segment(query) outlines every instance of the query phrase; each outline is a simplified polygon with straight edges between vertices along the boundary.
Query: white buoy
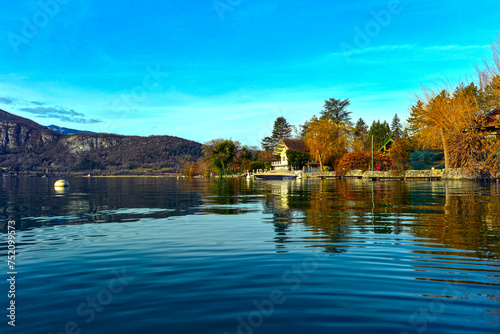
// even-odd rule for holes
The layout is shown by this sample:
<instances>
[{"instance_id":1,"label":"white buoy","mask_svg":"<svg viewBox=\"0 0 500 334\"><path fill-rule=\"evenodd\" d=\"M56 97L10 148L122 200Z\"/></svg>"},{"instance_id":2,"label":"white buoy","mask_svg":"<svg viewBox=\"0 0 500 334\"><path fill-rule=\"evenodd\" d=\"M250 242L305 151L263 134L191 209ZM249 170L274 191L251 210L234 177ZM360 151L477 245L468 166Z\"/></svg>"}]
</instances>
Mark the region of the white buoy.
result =
<instances>
[{"instance_id":1,"label":"white buoy","mask_svg":"<svg viewBox=\"0 0 500 334\"><path fill-rule=\"evenodd\" d=\"M54 187L55 188L64 188L69 187L69 182L65 180L59 180L55 182Z\"/></svg>"}]
</instances>

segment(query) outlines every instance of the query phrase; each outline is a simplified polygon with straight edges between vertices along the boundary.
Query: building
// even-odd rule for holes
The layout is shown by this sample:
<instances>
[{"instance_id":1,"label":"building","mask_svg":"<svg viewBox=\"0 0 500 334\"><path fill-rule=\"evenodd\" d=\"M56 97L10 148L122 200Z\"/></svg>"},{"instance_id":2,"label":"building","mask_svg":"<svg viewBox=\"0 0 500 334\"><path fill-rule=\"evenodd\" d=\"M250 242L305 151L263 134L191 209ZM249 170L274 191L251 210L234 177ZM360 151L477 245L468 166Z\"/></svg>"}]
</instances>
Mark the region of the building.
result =
<instances>
[{"instance_id":1,"label":"building","mask_svg":"<svg viewBox=\"0 0 500 334\"><path fill-rule=\"evenodd\" d=\"M304 141L299 139L280 139L273 153L273 155L279 160L271 162L274 169L283 169L287 170L290 167L287 159L286 152L291 149L300 151L305 152L310 152Z\"/></svg>"},{"instance_id":2,"label":"building","mask_svg":"<svg viewBox=\"0 0 500 334\"><path fill-rule=\"evenodd\" d=\"M488 126L495 126L500 125L500 107L498 107L496 108L490 112L488 114L486 117L487 118Z\"/></svg>"},{"instance_id":3,"label":"building","mask_svg":"<svg viewBox=\"0 0 500 334\"><path fill-rule=\"evenodd\" d=\"M476 127L476 131L482 132L487 134L487 136L496 137L500 136L500 107L497 107L490 112L486 115L486 119L487 125ZM463 132L468 132L468 129L464 129Z\"/></svg>"},{"instance_id":4,"label":"building","mask_svg":"<svg viewBox=\"0 0 500 334\"><path fill-rule=\"evenodd\" d=\"M378 151L383 153L384 155L390 151L392 144L394 144L394 140L391 138L392 139L388 139L386 142Z\"/></svg>"}]
</instances>

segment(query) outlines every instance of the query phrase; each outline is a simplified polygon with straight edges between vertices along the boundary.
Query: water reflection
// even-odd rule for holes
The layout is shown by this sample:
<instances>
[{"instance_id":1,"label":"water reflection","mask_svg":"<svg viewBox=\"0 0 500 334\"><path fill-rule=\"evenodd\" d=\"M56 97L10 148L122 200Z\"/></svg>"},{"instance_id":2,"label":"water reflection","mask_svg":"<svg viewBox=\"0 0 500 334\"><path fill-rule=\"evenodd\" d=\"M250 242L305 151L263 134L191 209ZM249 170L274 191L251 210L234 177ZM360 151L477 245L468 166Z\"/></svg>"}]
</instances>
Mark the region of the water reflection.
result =
<instances>
[{"instance_id":1,"label":"water reflection","mask_svg":"<svg viewBox=\"0 0 500 334\"><path fill-rule=\"evenodd\" d=\"M439 214L416 214L416 224L411 228L414 235L419 237L433 239L447 248L451 248L474 251L476 256L483 258L498 258L500 249L500 215L499 186L495 184L483 184L471 182L456 182L446 181L441 183L444 200L441 206L443 211Z\"/></svg>"},{"instance_id":2,"label":"water reflection","mask_svg":"<svg viewBox=\"0 0 500 334\"><path fill-rule=\"evenodd\" d=\"M263 221L274 225L276 247L283 250L290 243L297 241L293 236L295 230L306 228L314 235L309 241L311 247L322 247L328 252L336 253L346 251L346 243L364 235L409 235L426 240L433 240L444 248L450 248L464 251L459 255L470 256L470 251L480 258L498 258L500 250L500 188L498 184L467 182L401 182L397 181L377 182L362 180L313 180L261 182L238 179L195 180L159 178L76 178L70 180L71 188L64 193L57 192L52 188L53 180L29 178L3 178L1 182L0 215L3 219L0 228L5 233L6 220L17 220L19 230L57 224L72 224L122 222L147 217L155 219L198 214L236 215L261 212Z\"/></svg>"},{"instance_id":3,"label":"water reflection","mask_svg":"<svg viewBox=\"0 0 500 334\"><path fill-rule=\"evenodd\" d=\"M147 217L156 219L196 214L202 202L195 184L185 182L181 184L177 179L157 178L68 178L71 187L60 192L52 187L56 179L44 178L4 178L0 181L2 191L0 195L0 232L6 232L6 220L15 220L17 230L23 230L60 224L70 225L92 223L106 223L132 221Z\"/></svg>"},{"instance_id":4,"label":"water reflection","mask_svg":"<svg viewBox=\"0 0 500 334\"><path fill-rule=\"evenodd\" d=\"M279 225L295 222L305 223L316 234L330 237L330 243L341 243L347 240L351 234L391 234L398 235L404 233L424 239L430 239L442 245L442 248L452 248L475 252L476 256L483 258L498 258L500 249L500 213L499 186L495 184L468 182L402 182L390 181L386 182L326 180L327 181L294 183L296 182L265 183L263 187L265 194L264 213L273 214L272 222ZM279 226L280 242L286 242L284 235L286 228ZM467 251L460 255L470 255Z\"/></svg>"},{"instance_id":5,"label":"water reflection","mask_svg":"<svg viewBox=\"0 0 500 334\"><path fill-rule=\"evenodd\" d=\"M53 189L56 195L56 197L62 197L66 196L69 192L69 187L57 187Z\"/></svg>"},{"instance_id":6,"label":"water reflection","mask_svg":"<svg viewBox=\"0 0 500 334\"><path fill-rule=\"evenodd\" d=\"M493 327L499 324L499 302L500 188L497 184L466 182L374 182L363 180L306 180L294 181L202 180L147 178L86 178L70 179L71 187L66 194L57 194L53 188L53 179L5 178L1 181L0 216L4 233L6 220L16 220L19 233L19 250L24 256L24 277L32 277L32 288L25 282L25 299L21 305L38 305L35 298L48 283L47 291L60 291L68 296L80 291L82 282L93 284L98 292L109 278L91 276L114 267L127 267L141 277L141 283L121 297L131 297L121 304L122 314L130 314L130 305L141 313L138 319L153 315L165 322L165 314L172 313L182 326L191 322L195 313L204 325L225 315L232 318L254 312L246 307L256 298L263 300L280 285L283 273L310 256L318 259L318 267L303 280L299 290L289 292L287 303L280 306L277 316L266 320L280 328L294 317L301 317L299 323L317 325L323 332L348 318L344 328L354 328L366 320L378 333L387 328L387 319L392 319L395 328L417 333L420 328L408 323L408 318L420 310L445 304L446 309L431 315L442 328L473 319ZM66 305L43 305L43 309L74 314L74 307L84 300L79 297ZM54 273L70 282L37 283ZM366 332L366 328L359 327L352 332ZM243 295L236 304L234 297ZM21 314L33 314L27 310Z\"/></svg>"}]
</instances>

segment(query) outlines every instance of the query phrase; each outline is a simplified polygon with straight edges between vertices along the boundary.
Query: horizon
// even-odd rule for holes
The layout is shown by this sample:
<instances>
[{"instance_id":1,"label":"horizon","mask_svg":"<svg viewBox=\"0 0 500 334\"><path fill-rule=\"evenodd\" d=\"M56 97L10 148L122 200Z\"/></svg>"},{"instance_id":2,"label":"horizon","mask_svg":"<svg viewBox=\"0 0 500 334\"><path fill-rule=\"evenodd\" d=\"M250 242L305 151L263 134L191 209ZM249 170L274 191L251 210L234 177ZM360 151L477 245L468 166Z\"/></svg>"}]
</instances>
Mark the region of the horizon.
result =
<instances>
[{"instance_id":1,"label":"horizon","mask_svg":"<svg viewBox=\"0 0 500 334\"><path fill-rule=\"evenodd\" d=\"M330 99L349 99L352 121L363 118L368 125L377 120L390 122L396 113L405 122L411 106L422 87L437 87L442 80L452 83L476 81L475 65L491 55L490 41L500 33L500 4L482 0L471 5L465 1L446 1L440 2L404 0L320 3L309 1L301 3L227 0L185 2L179 1L152 1L146 6L138 6L131 2L80 2L65 0L31 1L5 4L0 17L3 23L0 47L0 109L34 121L45 126L54 125L67 128L124 135L169 135L203 143L216 138L230 138L246 145L260 147L261 138L270 135L276 117L284 116L291 125L299 126L322 110L324 101Z\"/></svg>"}]
</instances>

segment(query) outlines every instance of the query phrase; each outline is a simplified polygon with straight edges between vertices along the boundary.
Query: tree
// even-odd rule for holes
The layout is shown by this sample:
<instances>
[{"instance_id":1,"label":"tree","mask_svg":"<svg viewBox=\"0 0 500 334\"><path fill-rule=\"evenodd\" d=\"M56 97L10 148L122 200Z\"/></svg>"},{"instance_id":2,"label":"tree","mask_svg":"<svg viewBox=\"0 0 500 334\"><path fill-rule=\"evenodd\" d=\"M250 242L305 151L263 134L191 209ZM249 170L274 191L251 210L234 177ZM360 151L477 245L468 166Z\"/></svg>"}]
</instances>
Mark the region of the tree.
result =
<instances>
[{"instance_id":1,"label":"tree","mask_svg":"<svg viewBox=\"0 0 500 334\"><path fill-rule=\"evenodd\" d=\"M390 155L393 161L395 167L400 170L406 170L411 168L410 162L411 152L413 148L411 139L407 136L403 136L395 139L391 147L390 151Z\"/></svg>"},{"instance_id":2,"label":"tree","mask_svg":"<svg viewBox=\"0 0 500 334\"><path fill-rule=\"evenodd\" d=\"M332 119L318 119L314 116L309 123L308 127L308 131L305 137L305 142L309 149L313 158L320 163L320 170L323 171L323 165L329 158L338 159L347 151L347 144L350 131L349 127L343 123L336 124Z\"/></svg>"},{"instance_id":3,"label":"tree","mask_svg":"<svg viewBox=\"0 0 500 334\"><path fill-rule=\"evenodd\" d=\"M240 166L241 170L245 172L249 170L250 161L252 161L252 153L251 149L247 146L243 146L237 153L235 159L234 159Z\"/></svg>"},{"instance_id":4,"label":"tree","mask_svg":"<svg viewBox=\"0 0 500 334\"><path fill-rule=\"evenodd\" d=\"M356 124L353 131L354 135L355 136L360 138L363 139L367 136L369 128L368 127L364 120L361 118L360 117Z\"/></svg>"},{"instance_id":5,"label":"tree","mask_svg":"<svg viewBox=\"0 0 500 334\"><path fill-rule=\"evenodd\" d=\"M476 68L479 74L481 91L485 95L480 103L482 105L489 111L496 107L500 107L500 36L497 36L497 38L491 42L491 47L493 55L489 60L485 58L483 61L484 69L480 69L477 65Z\"/></svg>"},{"instance_id":6,"label":"tree","mask_svg":"<svg viewBox=\"0 0 500 334\"><path fill-rule=\"evenodd\" d=\"M261 145L264 151L269 152L273 150L276 146L277 145L277 141L270 136L266 136L268 137L264 137L261 142Z\"/></svg>"},{"instance_id":7,"label":"tree","mask_svg":"<svg viewBox=\"0 0 500 334\"><path fill-rule=\"evenodd\" d=\"M365 140L365 146L371 150L371 141L373 135L373 149L376 151L382 147L391 137L391 130L389 125L386 121L382 122L378 121L373 121L372 125L367 136Z\"/></svg>"},{"instance_id":8,"label":"tree","mask_svg":"<svg viewBox=\"0 0 500 334\"><path fill-rule=\"evenodd\" d=\"M275 148L277 144L280 139L288 139L292 137L292 127L287 121L284 117L278 117L275 121L273 128L272 135L267 137L263 138L261 142L262 148L266 151L270 152Z\"/></svg>"},{"instance_id":9,"label":"tree","mask_svg":"<svg viewBox=\"0 0 500 334\"><path fill-rule=\"evenodd\" d=\"M397 114L395 114L390 127L392 139L394 139L401 138L403 135L403 130L402 125L400 119Z\"/></svg>"},{"instance_id":10,"label":"tree","mask_svg":"<svg viewBox=\"0 0 500 334\"><path fill-rule=\"evenodd\" d=\"M478 93L478 105L480 110L483 115L486 115L495 108L500 106L500 75L494 75L490 80L486 80L481 83L482 87Z\"/></svg>"},{"instance_id":11,"label":"tree","mask_svg":"<svg viewBox=\"0 0 500 334\"><path fill-rule=\"evenodd\" d=\"M338 99L331 98L325 101L324 108L321 112L321 116L320 119L323 120L328 119L333 121L336 125L343 123L347 125L351 125L351 118L349 115L352 113L346 110L350 103L349 99L342 100Z\"/></svg>"},{"instance_id":12,"label":"tree","mask_svg":"<svg viewBox=\"0 0 500 334\"><path fill-rule=\"evenodd\" d=\"M305 138L306 134L307 134L310 121L306 121L303 125L300 126L300 136L301 138Z\"/></svg>"},{"instance_id":13,"label":"tree","mask_svg":"<svg viewBox=\"0 0 500 334\"><path fill-rule=\"evenodd\" d=\"M369 128L365 122L361 117L357 122L353 130L352 147L353 151L357 152L370 149L365 145L366 141L366 136L367 138Z\"/></svg>"},{"instance_id":14,"label":"tree","mask_svg":"<svg viewBox=\"0 0 500 334\"><path fill-rule=\"evenodd\" d=\"M228 163L232 161L235 156L237 151L237 147L238 143L231 140L223 139L217 139L209 142L203 145L203 151L207 160L210 161L210 165L214 168L219 175L221 175L227 172L227 167Z\"/></svg>"},{"instance_id":15,"label":"tree","mask_svg":"<svg viewBox=\"0 0 500 334\"><path fill-rule=\"evenodd\" d=\"M364 171L371 170L372 158L372 153L367 151L361 152L351 152L344 155L340 161L338 165L338 171L343 172L358 169ZM388 156L384 156L381 152L374 152L373 156L374 162L374 166L379 166L383 167L388 168L393 165L392 159Z\"/></svg>"},{"instance_id":16,"label":"tree","mask_svg":"<svg viewBox=\"0 0 500 334\"><path fill-rule=\"evenodd\" d=\"M450 142L455 137L460 137L466 128L474 132L478 119L478 107L476 101L477 96L472 95L475 91L471 85L467 86L460 85L451 95L448 90L443 89L439 93L427 90L425 90L423 98L418 101L416 105L411 108L411 114L409 122L414 133L414 137L421 143L424 148L437 149L443 149L445 158L445 168L449 168L452 166L450 153L452 149Z\"/></svg>"},{"instance_id":17,"label":"tree","mask_svg":"<svg viewBox=\"0 0 500 334\"><path fill-rule=\"evenodd\" d=\"M500 108L500 36L497 36L497 38L491 42L491 48L493 52L492 58L488 61L488 59L484 59L484 69L480 69L476 67L478 71L480 79L480 86L481 88L478 101L479 107L483 114L486 114L496 108ZM500 177L500 154L497 153L500 151L500 141L497 136L497 139L490 138L485 142L484 149L484 154L485 158L484 163L487 171L492 175L496 175L496 177Z\"/></svg>"},{"instance_id":18,"label":"tree","mask_svg":"<svg viewBox=\"0 0 500 334\"><path fill-rule=\"evenodd\" d=\"M311 159L311 157L309 153L296 150L290 149L286 151L286 153L287 159L290 165L295 169L300 169L308 163Z\"/></svg>"}]
</instances>

